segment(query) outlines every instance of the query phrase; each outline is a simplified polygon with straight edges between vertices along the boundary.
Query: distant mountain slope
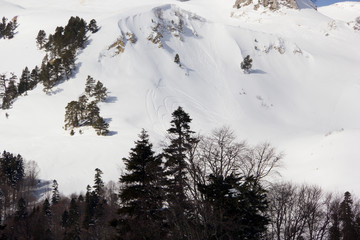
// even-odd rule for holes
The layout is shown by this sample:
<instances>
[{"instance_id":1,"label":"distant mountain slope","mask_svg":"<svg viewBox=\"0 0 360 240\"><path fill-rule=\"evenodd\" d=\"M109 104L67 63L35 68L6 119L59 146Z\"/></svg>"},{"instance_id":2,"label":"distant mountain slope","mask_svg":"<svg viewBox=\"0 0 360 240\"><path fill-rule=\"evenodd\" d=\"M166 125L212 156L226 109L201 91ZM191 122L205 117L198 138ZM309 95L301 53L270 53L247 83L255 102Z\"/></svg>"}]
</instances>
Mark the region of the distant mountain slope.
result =
<instances>
[{"instance_id":1,"label":"distant mountain slope","mask_svg":"<svg viewBox=\"0 0 360 240\"><path fill-rule=\"evenodd\" d=\"M294 181L317 183L328 189L338 188L360 190L355 179L360 151L355 145L359 141L360 103L360 33L343 21L336 20L310 8L298 10L283 8L274 12L262 7L254 12L253 7L233 8L235 1L197 0L183 2L172 0L138 1L112 0L107 1L91 0L54 2L49 0L14 0L12 5L8 1L0 0L0 16L18 16L18 33L13 40L0 39L0 73L15 72L19 77L24 66L33 67L40 64L45 52L36 49L35 38L40 28L52 34L57 26L65 25L70 16L79 16L87 20L95 18L101 28L99 32L90 36L88 46L78 54L76 61L79 69L71 79L55 87L52 95L46 95L40 85L26 96L19 97L10 110L0 110L0 145L2 149L21 154L28 160L36 160L41 168L41 177L45 179L55 178L59 183L60 189L66 193L84 190L87 184L92 184L94 168L100 168L104 173L104 180L118 180L122 166L121 158L127 155L142 127L148 130L152 141L158 149L171 120L171 114L180 104L193 118L192 128L197 132L206 133L217 127L228 125L235 130L240 139L247 139L251 143L269 141L285 154L283 176ZM102 82L109 90L107 102L100 104L101 115L110 123L110 136L100 137L90 128L72 136L63 129L65 108L68 102L75 100L84 92L85 82L88 75ZM253 71L246 75L240 68L240 63L249 54L253 59ZM176 54L180 57L181 67L173 62Z\"/></svg>"}]
</instances>

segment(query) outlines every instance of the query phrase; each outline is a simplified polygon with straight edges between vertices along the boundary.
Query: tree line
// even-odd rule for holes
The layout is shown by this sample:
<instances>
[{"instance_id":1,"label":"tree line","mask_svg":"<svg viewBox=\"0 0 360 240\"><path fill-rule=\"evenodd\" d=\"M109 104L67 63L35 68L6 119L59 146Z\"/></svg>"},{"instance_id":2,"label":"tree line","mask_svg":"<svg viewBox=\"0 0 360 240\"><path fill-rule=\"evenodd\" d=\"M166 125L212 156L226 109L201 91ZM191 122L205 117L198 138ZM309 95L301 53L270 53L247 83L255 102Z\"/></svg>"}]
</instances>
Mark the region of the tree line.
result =
<instances>
[{"instance_id":1,"label":"tree line","mask_svg":"<svg viewBox=\"0 0 360 240\"><path fill-rule=\"evenodd\" d=\"M48 36L44 30L40 30L36 38L36 43L39 49L45 50L46 54L43 59L40 68L37 66L30 72L29 68L27 67L23 70L20 79L13 73L10 73L11 77L7 77L5 73L0 75L0 96L2 99L1 109L9 109L16 98L30 90L34 89L38 83L42 83L44 92L50 94L54 86L71 77L76 69L75 59L77 51L84 48L88 39L87 34L90 30L91 34L96 32L100 29L96 24L96 20L92 19L88 25L84 19L77 17L71 17L65 27L60 26L55 29L55 33ZM15 17L13 25L17 26ZM0 23L0 30L2 25Z\"/></svg>"},{"instance_id":2,"label":"tree line","mask_svg":"<svg viewBox=\"0 0 360 240\"><path fill-rule=\"evenodd\" d=\"M111 182L105 184L102 179L103 172L99 169L95 169L94 182L86 188L85 194L66 196L60 196L57 182L53 181L52 192L41 204L29 205L26 196L21 196L22 191L18 190L19 195L18 200L11 213L4 216L0 230L2 239L200 239L299 240L303 239L316 240L333 240L360 239L360 201L354 201L350 193L346 192L343 197L323 192L320 187L307 185L300 186L289 183L271 183L268 178L279 169L282 157L269 143L262 143L252 147L244 141L238 141L232 131L227 127L217 129L207 136L197 135L190 127L191 117L180 107L172 113L172 119L161 151L156 153L146 130L142 130L127 156L122 159L125 166L125 172L119 176L119 183ZM3 180L8 184L12 184L11 180Z\"/></svg>"}]
</instances>

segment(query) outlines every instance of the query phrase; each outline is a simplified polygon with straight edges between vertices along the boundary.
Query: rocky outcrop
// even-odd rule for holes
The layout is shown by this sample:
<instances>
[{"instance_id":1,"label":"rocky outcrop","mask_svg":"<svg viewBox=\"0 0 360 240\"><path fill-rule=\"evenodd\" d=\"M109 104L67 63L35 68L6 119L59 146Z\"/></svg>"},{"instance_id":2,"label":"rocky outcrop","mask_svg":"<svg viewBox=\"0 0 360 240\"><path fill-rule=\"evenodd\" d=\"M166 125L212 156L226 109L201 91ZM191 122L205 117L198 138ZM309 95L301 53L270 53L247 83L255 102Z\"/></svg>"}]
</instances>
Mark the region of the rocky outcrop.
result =
<instances>
[{"instance_id":1,"label":"rocky outcrop","mask_svg":"<svg viewBox=\"0 0 360 240\"><path fill-rule=\"evenodd\" d=\"M256 9L260 6L266 7L272 10L276 10L283 6L294 9L299 9L298 5L296 1L297 0L259 0L255 2L256 1L250 0L236 0L235 5L234 3L234 8L241 8L242 6L246 6L252 4L254 4L255 9Z\"/></svg>"}]
</instances>

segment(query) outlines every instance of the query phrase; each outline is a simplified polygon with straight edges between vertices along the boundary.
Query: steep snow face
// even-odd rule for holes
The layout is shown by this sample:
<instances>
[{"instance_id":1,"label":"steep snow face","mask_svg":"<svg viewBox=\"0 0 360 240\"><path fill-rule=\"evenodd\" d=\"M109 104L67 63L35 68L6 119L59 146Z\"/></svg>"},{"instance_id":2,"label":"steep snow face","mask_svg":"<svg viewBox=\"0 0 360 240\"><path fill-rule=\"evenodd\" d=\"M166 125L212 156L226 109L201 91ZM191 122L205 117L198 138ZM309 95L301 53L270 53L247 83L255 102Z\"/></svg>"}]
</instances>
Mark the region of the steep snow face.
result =
<instances>
[{"instance_id":1,"label":"steep snow face","mask_svg":"<svg viewBox=\"0 0 360 240\"><path fill-rule=\"evenodd\" d=\"M356 179L360 149L353 146L360 140L358 125L360 121L360 111L355 103L360 102L360 70L358 66L360 59L360 34L345 22L324 15L311 8L298 10L283 8L274 12L260 6L257 12L251 6L233 9L234 0L195 0L183 2L173 0L135 1L66 0L54 3L50 0L13 0L11 4L7 1L0 0L0 16L18 16L18 33L13 40L0 40L0 62L0 73L15 72L19 77L24 66L31 68L40 64L45 52L36 49L35 38L40 28L52 34L56 27L65 25L70 16L80 16L87 20L95 18L101 29L95 34L89 36L89 45L76 56L78 70L71 79L55 87L52 95L45 95L41 84L27 95L19 97L10 110L0 110L0 147L9 151L22 154L27 160L36 160L41 168L41 177L45 179L56 179L64 193L84 191L87 185L92 184L95 167L104 171L104 181L117 180L123 168L121 158L126 156L142 127L147 130L158 151L171 119L171 114L180 104L193 118L192 128L197 132L206 133L217 127L228 125L234 129L241 139L246 139L251 143L269 141L285 153L283 176L291 181L317 183L330 190L360 190ZM78 132L73 136L63 129L65 108L68 102L75 100L84 92L85 81L88 75L102 82L109 89L108 100L100 105L100 115L106 119L110 125L111 136L100 137L91 129L84 129L83 135ZM253 60L253 69L249 75L240 70L240 63L249 54ZM180 57L180 66L173 61L176 54Z\"/></svg>"}]
</instances>

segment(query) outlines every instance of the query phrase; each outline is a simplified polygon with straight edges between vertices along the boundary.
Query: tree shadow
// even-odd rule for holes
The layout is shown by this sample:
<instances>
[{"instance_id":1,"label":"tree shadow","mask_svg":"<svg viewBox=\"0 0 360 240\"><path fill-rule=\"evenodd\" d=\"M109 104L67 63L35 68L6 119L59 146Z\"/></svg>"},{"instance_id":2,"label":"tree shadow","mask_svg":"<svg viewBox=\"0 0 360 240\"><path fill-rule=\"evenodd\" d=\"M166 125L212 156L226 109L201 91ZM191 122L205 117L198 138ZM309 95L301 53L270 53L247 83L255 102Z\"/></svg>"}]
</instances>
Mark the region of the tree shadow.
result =
<instances>
[{"instance_id":1,"label":"tree shadow","mask_svg":"<svg viewBox=\"0 0 360 240\"><path fill-rule=\"evenodd\" d=\"M105 100L104 102L107 103L113 103L117 102L118 98L115 96L108 96Z\"/></svg>"},{"instance_id":2,"label":"tree shadow","mask_svg":"<svg viewBox=\"0 0 360 240\"><path fill-rule=\"evenodd\" d=\"M106 135L109 136L113 136L118 134L118 132L116 131L108 131L110 132Z\"/></svg>"},{"instance_id":3,"label":"tree shadow","mask_svg":"<svg viewBox=\"0 0 360 240\"><path fill-rule=\"evenodd\" d=\"M259 69L253 69L255 70L250 70L250 72L248 73L255 74L265 74L267 73Z\"/></svg>"}]
</instances>

